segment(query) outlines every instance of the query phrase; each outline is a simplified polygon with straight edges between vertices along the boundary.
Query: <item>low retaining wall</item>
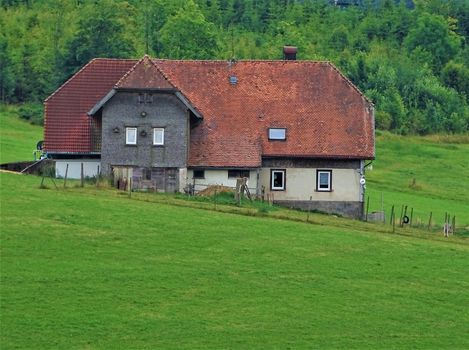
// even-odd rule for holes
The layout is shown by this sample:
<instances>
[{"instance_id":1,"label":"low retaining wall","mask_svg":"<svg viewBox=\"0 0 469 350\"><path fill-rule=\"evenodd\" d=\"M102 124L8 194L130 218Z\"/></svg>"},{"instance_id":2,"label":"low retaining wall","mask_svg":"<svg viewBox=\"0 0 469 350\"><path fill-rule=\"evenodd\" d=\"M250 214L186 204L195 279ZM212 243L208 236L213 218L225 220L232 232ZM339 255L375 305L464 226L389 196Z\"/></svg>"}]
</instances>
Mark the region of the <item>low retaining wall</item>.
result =
<instances>
[{"instance_id":1,"label":"low retaining wall","mask_svg":"<svg viewBox=\"0 0 469 350\"><path fill-rule=\"evenodd\" d=\"M28 174L34 174L38 175L42 173L42 169L47 167L54 168L55 166L55 161L48 159L44 159L41 161L30 161L16 162L0 164L0 169L16 172L22 172Z\"/></svg>"},{"instance_id":2,"label":"low retaining wall","mask_svg":"<svg viewBox=\"0 0 469 350\"><path fill-rule=\"evenodd\" d=\"M306 201L284 200L277 200L273 202L278 205L290 208L296 209L318 211L331 214L337 214L346 217L354 218L358 219L362 219L364 211L362 202L342 201Z\"/></svg>"}]
</instances>

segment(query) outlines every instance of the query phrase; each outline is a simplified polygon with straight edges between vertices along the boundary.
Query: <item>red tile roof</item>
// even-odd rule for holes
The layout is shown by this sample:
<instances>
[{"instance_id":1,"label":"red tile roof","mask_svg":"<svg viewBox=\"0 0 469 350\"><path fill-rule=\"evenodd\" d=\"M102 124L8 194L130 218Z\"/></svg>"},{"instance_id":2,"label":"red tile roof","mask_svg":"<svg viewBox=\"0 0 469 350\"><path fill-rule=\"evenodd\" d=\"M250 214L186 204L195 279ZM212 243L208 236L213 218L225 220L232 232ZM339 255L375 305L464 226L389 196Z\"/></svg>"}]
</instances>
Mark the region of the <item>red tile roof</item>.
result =
<instances>
[{"instance_id":1,"label":"red tile roof","mask_svg":"<svg viewBox=\"0 0 469 350\"><path fill-rule=\"evenodd\" d=\"M86 66L46 101L46 150L50 152L56 151L85 152L90 149L89 130L86 114L113 86L131 88L166 88L173 86L185 95L191 104L204 118L200 124L191 131L189 166L212 167L256 167L260 165L262 156L374 159L374 123L371 104L350 81L343 76L333 65L327 62L293 61L240 61L233 63L222 61L198 61L152 60L145 58L139 61L95 59ZM268 131L269 127L287 128L287 141L268 141ZM237 84L230 84L231 75L237 78ZM76 103L77 99L84 103Z\"/></svg>"},{"instance_id":2,"label":"red tile roof","mask_svg":"<svg viewBox=\"0 0 469 350\"><path fill-rule=\"evenodd\" d=\"M117 83L114 87L119 88L146 89L174 89L174 86L171 84L158 67L146 54L142 59L137 62Z\"/></svg>"},{"instance_id":3,"label":"red tile roof","mask_svg":"<svg viewBox=\"0 0 469 350\"><path fill-rule=\"evenodd\" d=\"M51 95L45 100L45 151L52 153L87 153L92 151L90 128L90 117L86 114L92 107L110 91L118 80L135 64L137 60L107 59L93 59Z\"/></svg>"}]
</instances>

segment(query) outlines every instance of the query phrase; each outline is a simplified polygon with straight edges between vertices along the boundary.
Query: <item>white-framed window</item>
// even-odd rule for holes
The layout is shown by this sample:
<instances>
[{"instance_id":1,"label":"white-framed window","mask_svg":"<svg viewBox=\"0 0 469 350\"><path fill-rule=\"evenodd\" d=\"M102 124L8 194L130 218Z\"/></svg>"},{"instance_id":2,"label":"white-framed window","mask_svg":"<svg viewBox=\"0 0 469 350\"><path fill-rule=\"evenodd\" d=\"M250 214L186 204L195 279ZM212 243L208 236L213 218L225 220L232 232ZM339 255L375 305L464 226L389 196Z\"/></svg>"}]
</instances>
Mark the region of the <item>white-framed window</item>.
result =
<instances>
[{"instance_id":1,"label":"white-framed window","mask_svg":"<svg viewBox=\"0 0 469 350\"><path fill-rule=\"evenodd\" d=\"M286 170L284 169L272 169L271 172L271 190L276 190L280 191L281 190L285 190L286 186Z\"/></svg>"},{"instance_id":2,"label":"white-framed window","mask_svg":"<svg viewBox=\"0 0 469 350\"><path fill-rule=\"evenodd\" d=\"M268 136L269 140L286 140L286 129L284 128L269 128L268 132Z\"/></svg>"},{"instance_id":3,"label":"white-framed window","mask_svg":"<svg viewBox=\"0 0 469 350\"><path fill-rule=\"evenodd\" d=\"M126 127L126 144L129 145L136 145L137 143L137 128L135 127Z\"/></svg>"},{"instance_id":4,"label":"white-framed window","mask_svg":"<svg viewBox=\"0 0 469 350\"><path fill-rule=\"evenodd\" d=\"M153 145L164 145L164 128L153 128Z\"/></svg>"},{"instance_id":5,"label":"white-framed window","mask_svg":"<svg viewBox=\"0 0 469 350\"><path fill-rule=\"evenodd\" d=\"M316 186L316 191L321 191L328 192L332 191L332 170L317 170L317 174L316 179L317 177Z\"/></svg>"}]
</instances>

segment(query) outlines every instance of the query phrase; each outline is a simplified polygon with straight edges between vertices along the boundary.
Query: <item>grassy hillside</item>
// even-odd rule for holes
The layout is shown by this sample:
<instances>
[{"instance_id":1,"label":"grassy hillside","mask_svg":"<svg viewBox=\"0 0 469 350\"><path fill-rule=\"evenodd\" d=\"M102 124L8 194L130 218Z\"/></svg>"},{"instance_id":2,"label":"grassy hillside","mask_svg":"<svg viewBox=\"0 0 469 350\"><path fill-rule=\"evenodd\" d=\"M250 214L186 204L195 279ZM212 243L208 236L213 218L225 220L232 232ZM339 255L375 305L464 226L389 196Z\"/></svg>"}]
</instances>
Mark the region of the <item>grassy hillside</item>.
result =
<instances>
[{"instance_id":1,"label":"grassy hillside","mask_svg":"<svg viewBox=\"0 0 469 350\"><path fill-rule=\"evenodd\" d=\"M376 159L373 163L372 170L367 172L367 193L370 197L370 210L381 210L381 194L383 198L385 212L390 215L391 206L395 205L400 214L401 206L406 204L409 208L414 208L414 219L427 223L431 211L434 221L441 224L444 220L445 212L455 215L460 224L469 225L469 135L421 137L401 136L385 133L377 137L376 144Z\"/></svg>"},{"instance_id":2,"label":"grassy hillside","mask_svg":"<svg viewBox=\"0 0 469 350\"><path fill-rule=\"evenodd\" d=\"M308 224L264 218L248 217L139 201L108 190L71 188L67 190L38 189L40 178L0 173L1 235L1 348L208 348L438 348L445 349L468 348L467 327L469 321L467 291L469 287L469 246L466 240L451 238L446 241L408 237L372 232L372 225L367 230Z\"/></svg>"},{"instance_id":3,"label":"grassy hillside","mask_svg":"<svg viewBox=\"0 0 469 350\"><path fill-rule=\"evenodd\" d=\"M43 139L43 128L39 126L29 124L17 117L17 108L10 106L0 105L0 163L34 160L32 152L36 149L37 142Z\"/></svg>"},{"instance_id":4,"label":"grassy hillside","mask_svg":"<svg viewBox=\"0 0 469 350\"><path fill-rule=\"evenodd\" d=\"M388 133L378 133L376 140L376 154L377 160L373 161L372 170L367 170L367 194L370 198L370 212L381 210L381 198L383 198L384 209L389 218L392 205L396 206L399 216L402 204L414 209L414 223L428 224L430 212L432 212L432 222L437 225L442 225L446 211L456 216L457 224L461 226L469 225L469 150L469 135L416 137L408 136L399 136ZM0 110L0 163L32 159L32 153L37 141L43 139L43 132L41 127L31 125L17 118L15 108L2 106Z\"/></svg>"}]
</instances>

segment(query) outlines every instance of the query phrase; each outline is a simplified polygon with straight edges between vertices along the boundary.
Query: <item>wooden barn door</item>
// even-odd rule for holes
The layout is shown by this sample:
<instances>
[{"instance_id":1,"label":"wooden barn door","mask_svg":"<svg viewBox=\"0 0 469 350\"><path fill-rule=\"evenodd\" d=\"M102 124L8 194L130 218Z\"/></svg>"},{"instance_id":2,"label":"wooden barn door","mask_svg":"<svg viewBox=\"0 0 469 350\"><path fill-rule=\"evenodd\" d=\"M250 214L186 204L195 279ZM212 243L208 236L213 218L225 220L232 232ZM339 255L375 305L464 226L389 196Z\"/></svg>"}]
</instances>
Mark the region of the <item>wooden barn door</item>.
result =
<instances>
[{"instance_id":1,"label":"wooden barn door","mask_svg":"<svg viewBox=\"0 0 469 350\"><path fill-rule=\"evenodd\" d=\"M152 168L151 173L151 177L152 181L154 181L156 188L157 191L165 191L165 168Z\"/></svg>"},{"instance_id":2,"label":"wooden barn door","mask_svg":"<svg viewBox=\"0 0 469 350\"><path fill-rule=\"evenodd\" d=\"M176 168L166 168L166 176L165 180L166 180L165 192L173 193L177 191L179 186L178 185L178 169Z\"/></svg>"}]
</instances>

